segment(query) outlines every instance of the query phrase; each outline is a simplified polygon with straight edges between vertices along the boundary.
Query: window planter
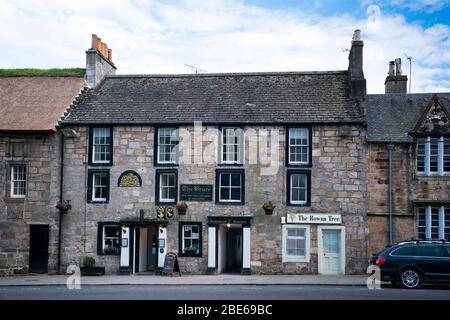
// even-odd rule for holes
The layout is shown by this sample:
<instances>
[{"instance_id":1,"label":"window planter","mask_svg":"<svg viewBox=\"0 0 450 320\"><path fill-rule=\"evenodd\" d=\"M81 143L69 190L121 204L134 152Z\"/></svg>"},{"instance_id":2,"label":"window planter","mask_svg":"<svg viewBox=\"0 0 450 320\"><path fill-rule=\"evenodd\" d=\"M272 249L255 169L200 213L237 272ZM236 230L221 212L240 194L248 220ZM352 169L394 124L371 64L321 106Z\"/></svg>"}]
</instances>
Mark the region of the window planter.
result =
<instances>
[{"instance_id":1,"label":"window planter","mask_svg":"<svg viewBox=\"0 0 450 320\"><path fill-rule=\"evenodd\" d=\"M98 276L105 275L105 267L97 267L93 266L95 267L81 267L80 269L82 277L83 276Z\"/></svg>"}]
</instances>

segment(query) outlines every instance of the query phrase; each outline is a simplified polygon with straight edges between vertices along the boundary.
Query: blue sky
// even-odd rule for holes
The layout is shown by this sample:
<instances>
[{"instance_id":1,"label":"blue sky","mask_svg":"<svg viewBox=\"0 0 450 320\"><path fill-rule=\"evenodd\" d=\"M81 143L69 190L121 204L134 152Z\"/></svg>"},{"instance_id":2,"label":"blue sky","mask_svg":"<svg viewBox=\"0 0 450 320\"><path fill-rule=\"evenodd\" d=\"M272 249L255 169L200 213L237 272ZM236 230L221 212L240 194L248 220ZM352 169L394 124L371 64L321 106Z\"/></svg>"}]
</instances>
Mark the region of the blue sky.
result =
<instances>
[{"instance_id":1,"label":"blue sky","mask_svg":"<svg viewBox=\"0 0 450 320\"><path fill-rule=\"evenodd\" d=\"M353 31L361 28L364 45L364 71L370 93L382 93L389 61L399 57L403 59L405 73L410 69L404 53L413 57L412 72L412 92L450 92L450 0L362 0L358 1L320 0L154 0L0 0L0 68L29 67L43 68L60 67L83 67L85 63L84 51L89 48L91 34L96 32L113 51L113 59L119 74L180 73L194 72L185 64L193 65L210 72L301 71L332 70L346 70L348 63L348 51Z\"/></svg>"}]
</instances>

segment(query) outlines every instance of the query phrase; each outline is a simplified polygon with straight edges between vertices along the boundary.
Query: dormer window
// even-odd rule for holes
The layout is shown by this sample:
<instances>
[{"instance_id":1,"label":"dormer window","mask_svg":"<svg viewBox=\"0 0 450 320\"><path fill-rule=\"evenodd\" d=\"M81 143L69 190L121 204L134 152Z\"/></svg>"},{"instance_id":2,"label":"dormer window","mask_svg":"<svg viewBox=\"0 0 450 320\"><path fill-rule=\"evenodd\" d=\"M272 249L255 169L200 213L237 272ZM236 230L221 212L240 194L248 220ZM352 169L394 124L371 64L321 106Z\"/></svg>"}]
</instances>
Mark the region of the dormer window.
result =
<instances>
[{"instance_id":1,"label":"dormer window","mask_svg":"<svg viewBox=\"0 0 450 320\"><path fill-rule=\"evenodd\" d=\"M450 173L450 138L438 137L417 138L416 153L417 172L426 175L442 175Z\"/></svg>"}]
</instances>

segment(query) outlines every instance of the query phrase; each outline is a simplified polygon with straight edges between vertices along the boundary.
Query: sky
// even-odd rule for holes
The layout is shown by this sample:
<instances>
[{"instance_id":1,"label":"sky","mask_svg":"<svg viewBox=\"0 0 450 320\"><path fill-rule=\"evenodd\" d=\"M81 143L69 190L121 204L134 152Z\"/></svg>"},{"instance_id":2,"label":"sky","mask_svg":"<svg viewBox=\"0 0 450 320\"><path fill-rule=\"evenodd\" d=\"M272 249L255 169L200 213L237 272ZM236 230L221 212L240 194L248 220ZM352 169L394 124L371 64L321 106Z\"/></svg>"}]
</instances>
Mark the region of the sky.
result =
<instances>
[{"instance_id":1,"label":"sky","mask_svg":"<svg viewBox=\"0 0 450 320\"><path fill-rule=\"evenodd\" d=\"M353 31L360 28L364 44L364 70L369 93L383 93L389 61L401 57L404 71L409 77L410 65L405 56L412 57L411 91L415 93L426 92L450 92L450 0L308 0L187 0L183 1L167 0L0 0L0 68L46 68L85 67L85 52L90 46L92 33L97 34L113 51L113 61L117 68L117 74L147 74L194 73L190 65L211 73L224 72L307 71L346 70Z\"/></svg>"}]
</instances>

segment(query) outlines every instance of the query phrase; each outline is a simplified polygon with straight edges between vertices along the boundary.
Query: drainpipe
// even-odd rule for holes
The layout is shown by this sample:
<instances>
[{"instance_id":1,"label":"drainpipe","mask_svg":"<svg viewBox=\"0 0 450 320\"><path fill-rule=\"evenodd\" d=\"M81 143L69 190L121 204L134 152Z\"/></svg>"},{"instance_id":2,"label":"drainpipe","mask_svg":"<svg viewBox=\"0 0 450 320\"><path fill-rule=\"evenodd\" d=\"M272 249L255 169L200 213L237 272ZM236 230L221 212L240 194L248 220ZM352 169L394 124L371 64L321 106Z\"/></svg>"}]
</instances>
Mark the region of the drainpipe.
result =
<instances>
[{"instance_id":1,"label":"drainpipe","mask_svg":"<svg viewBox=\"0 0 450 320\"><path fill-rule=\"evenodd\" d=\"M64 135L62 131L62 127L61 125L60 131L61 135L60 148L60 189L59 201L62 203L63 199L63 188L64 156ZM61 210L59 210L59 217L58 238L58 263L57 267L58 273L61 273L61 261L62 231L62 218L63 214Z\"/></svg>"},{"instance_id":2,"label":"drainpipe","mask_svg":"<svg viewBox=\"0 0 450 320\"><path fill-rule=\"evenodd\" d=\"M390 143L386 145L386 147L388 151L388 205L389 225L388 229L389 243L391 245L393 245L393 221L392 217L393 205L393 191L392 170L392 153L394 146L391 142Z\"/></svg>"}]
</instances>

